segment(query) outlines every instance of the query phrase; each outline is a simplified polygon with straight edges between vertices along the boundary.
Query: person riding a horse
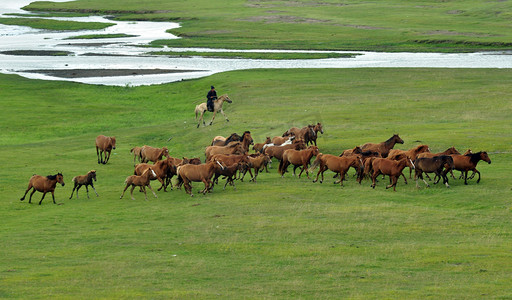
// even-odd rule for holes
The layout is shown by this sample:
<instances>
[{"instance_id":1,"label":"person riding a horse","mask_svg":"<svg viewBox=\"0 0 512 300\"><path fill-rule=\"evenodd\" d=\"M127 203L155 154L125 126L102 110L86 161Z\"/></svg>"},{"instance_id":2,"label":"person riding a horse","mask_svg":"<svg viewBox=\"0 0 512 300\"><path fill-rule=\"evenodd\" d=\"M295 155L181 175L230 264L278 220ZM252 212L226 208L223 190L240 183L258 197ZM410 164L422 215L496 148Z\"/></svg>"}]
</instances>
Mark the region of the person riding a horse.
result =
<instances>
[{"instance_id":1,"label":"person riding a horse","mask_svg":"<svg viewBox=\"0 0 512 300\"><path fill-rule=\"evenodd\" d=\"M208 111L213 112L214 110L214 106L213 101L217 99L217 94L215 90L214 86L211 86L211 90L208 93L206 97L207 97L207 105Z\"/></svg>"}]
</instances>

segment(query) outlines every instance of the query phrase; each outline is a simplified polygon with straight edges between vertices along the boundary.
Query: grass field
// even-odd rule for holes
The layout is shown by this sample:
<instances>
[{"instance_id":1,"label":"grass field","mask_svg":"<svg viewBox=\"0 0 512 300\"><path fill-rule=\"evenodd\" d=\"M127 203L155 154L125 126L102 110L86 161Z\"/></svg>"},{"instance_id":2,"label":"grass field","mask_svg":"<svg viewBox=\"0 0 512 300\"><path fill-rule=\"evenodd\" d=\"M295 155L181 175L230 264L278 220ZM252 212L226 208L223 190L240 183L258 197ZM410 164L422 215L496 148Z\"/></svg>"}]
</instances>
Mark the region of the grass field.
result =
<instances>
[{"instance_id":1,"label":"grass field","mask_svg":"<svg viewBox=\"0 0 512 300\"><path fill-rule=\"evenodd\" d=\"M119 20L177 21L182 27L172 30L172 34L179 35L181 39L154 41L154 45L177 47L196 47L242 49L318 49L323 50L420 51L451 52L493 50L510 50L512 34L512 3L508 1L489 1L467 0L443 1L436 0L420 1L389 0L383 1L325 1L309 0L287 1L232 0L226 1L193 0L185 1L153 0L146 1L131 0L82 0L59 3L40 1L32 3L26 8L32 11L73 12L114 15Z\"/></svg>"},{"instance_id":2,"label":"grass field","mask_svg":"<svg viewBox=\"0 0 512 300\"><path fill-rule=\"evenodd\" d=\"M0 75L0 153L3 165L0 172L1 257L0 264L0 298L47 298L365 298L511 298L512 245L510 168L512 135L511 70L491 69L317 69L313 70L256 70L221 73L207 78L147 87L111 87L26 79L12 75ZM172 156L204 157L203 151L214 136L249 130L257 143L267 136L280 135L291 126L300 126L321 121L326 132L317 139L322 152L335 154L366 142L382 142L397 132L404 140L403 150L425 142L435 152L454 146L460 150L488 151L492 165L480 163L481 183L450 180L450 190L441 185L418 189L400 180L396 192L385 190L383 180L372 190L368 180L358 185L350 173L343 189L329 179L321 185L305 178L279 177L274 166L270 173L261 173L257 183L236 182L237 190L216 188L212 194L189 197L182 189L158 193L158 199L135 193L135 202L126 197L120 200L124 179L134 171L130 147L143 145L168 146ZM229 123L219 116L213 126L196 128L193 113L194 106L203 100L212 83L220 94L228 93L234 103L225 105ZM32 174L48 175L63 172L66 185L56 189L57 206L48 195L39 207L40 192L34 195L33 204L19 201ZM71 177L96 169L98 198L92 191L88 200L80 189L80 199L68 199L72 189ZM93 140L98 134L117 136L117 148L107 165L97 165Z\"/></svg>"}]
</instances>

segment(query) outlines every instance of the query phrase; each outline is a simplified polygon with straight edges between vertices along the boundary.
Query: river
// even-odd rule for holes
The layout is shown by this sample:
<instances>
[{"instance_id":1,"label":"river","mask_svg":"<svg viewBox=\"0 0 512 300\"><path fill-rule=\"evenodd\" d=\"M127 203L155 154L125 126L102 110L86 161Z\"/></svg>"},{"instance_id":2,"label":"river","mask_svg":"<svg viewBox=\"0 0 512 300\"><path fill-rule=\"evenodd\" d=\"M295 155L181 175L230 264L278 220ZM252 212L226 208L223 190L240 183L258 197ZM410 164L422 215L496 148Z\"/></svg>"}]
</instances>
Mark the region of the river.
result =
<instances>
[{"instance_id":1,"label":"river","mask_svg":"<svg viewBox=\"0 0 512 300\"><path fill-rule=\"evenodd\" d=\"M179 27L179 23L161 22L134 22L114 21L98 16L71 18L51 18L53 19L86 22L97 22L116 23L104 30L71 32L57 32L33 29L28 27L0 25L0 52L22 50L68 51L73 54L66 56L30 56L0 54L0 73L17 74L29 78L49 80L66 80L91 84L130 86L157 84L207 76L220 72L235 70L265 68L392 68L396 67L455 68L512 68L512 53L475 53L453 54L431 53L390 53L349 51L360 54L352 58L311 59L305 60L274 60L232 59L193 57L171 57L146 54L150 49L139 47L157 39L173 39L177 38L165 30ZM67 78L46 74L42 70L134 70L127 76L76 77ZM1 17L12 17L6 13L28 13L20 8L32 2L25 0L2 0L0 11ZM121 33L137 36L136 37L92 40L66 39L71 36L90 34L112 34ZM166 48L165 51L229 51L244 52L243 50ZM157 70L173 70L171 73L140 75L138 70ZM290 51L282 50L282 52L329 52L348 53L343 51ZM276 52L279 50L251 50L251 52ZM56 0L61 3L67 0Z\"/></svg>"}]
</instances>

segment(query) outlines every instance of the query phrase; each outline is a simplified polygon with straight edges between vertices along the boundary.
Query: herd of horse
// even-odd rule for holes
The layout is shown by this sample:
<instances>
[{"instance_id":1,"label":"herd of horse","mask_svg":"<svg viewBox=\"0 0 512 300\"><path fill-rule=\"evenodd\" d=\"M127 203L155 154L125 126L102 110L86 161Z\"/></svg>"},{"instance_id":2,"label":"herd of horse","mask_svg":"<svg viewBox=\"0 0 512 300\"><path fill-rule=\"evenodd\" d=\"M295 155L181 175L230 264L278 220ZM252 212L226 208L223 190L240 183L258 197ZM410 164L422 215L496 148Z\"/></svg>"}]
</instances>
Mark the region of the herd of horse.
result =
<instances>
[{"instance_id":1,"label":"herd of horse","mask_svg":"<svg viewBox=\"0 0 512 300\"><path fill-rule=\"evenodd\" d=\"M205 147L205 162L198 158L181 158L171 157L167 147L157 148L145 145L141 147L133 147L130 151L134 157L134 173L126 178L121 198L130 186L130 193L133 200L133 191L137 186L144 194L147 201L146 186L157 197L151 186L151 181L156 180L161 184L158 190L167 191L168 186L173 189L172 179L177 176L176 186L193 196L191 182L202 182L205 186L200 192L204 194L211 192L221 176L225 179L224 190L229 183L235 189L235 180L242 181L248 171L251 177L250 181L256 181L259 173L270 168L272 159L279 161L278 172L283 178L288 171L288 167L293 165L293 176L296 176L296 170L300 168L299 179L304 172L307 177L318 168L314 183L321 177L320 183L324 182L324 172L329 170L335 173L335 177L339 177L337 183L343 186L347 173L352 167L355 171L356 181L361 184L364 179L372 180L371 187L375 189L379 175L390 177L387 187L396 190L397 182L401 176L407 184L407 179L403 172L406 167L410 168L409 179L413 170L417 188L420 179L430 188L424 176L436 183L443 179L443 183L448 187L448 173L454 178L453 170L460 171L465 184L477 174L480 183L480 173L476 168L479 160L492 163L486 151L474 153L470 150L462 154L453 147L438 153L432 153L427 145L419 145L407 150L394 149L395 145L404 143L397 133L382 143L368 143L345 150L339 155L321 153L317 143L318 133L323 133L322 123L316 123L301 128L293 127L286 131L281 136L267 137L263 143L255 143L249 130L240 134L234 133L227 137L219 136L214 137L210 145ZM31 177L25 194L20 200L24 200L28 192L32 189L29 202L36 191L43 192L39 205L49 191L55 204L54 190L58 182L64 187L63 174L45 176L35 175ZM97 164L107 164L112 150L116 145L116 138L101 135L96 138ZM93 183L96 179L96 171L92 170L85 175L80 175L73 178L74 186L70 199L75 191L77 199L79 188L85 185L88 199L88 186L92 187L97 196ZM474 172L468 177L468 171ZM435 176L432 180L428 174Z\"/></svg>"}]
</instances>

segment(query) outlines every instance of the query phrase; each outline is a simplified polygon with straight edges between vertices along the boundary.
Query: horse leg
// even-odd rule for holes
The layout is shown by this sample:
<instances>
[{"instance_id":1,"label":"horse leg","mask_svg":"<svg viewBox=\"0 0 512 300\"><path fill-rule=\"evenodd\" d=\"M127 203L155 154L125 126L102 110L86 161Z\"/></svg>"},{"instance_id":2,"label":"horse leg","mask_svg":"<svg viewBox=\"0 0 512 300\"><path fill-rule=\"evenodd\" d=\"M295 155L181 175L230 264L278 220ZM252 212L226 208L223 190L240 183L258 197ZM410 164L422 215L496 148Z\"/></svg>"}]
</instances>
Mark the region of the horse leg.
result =
<instances>
[{"instance_id":1,"label":"horse leg","mask_svg":"<svg viewBox=\"0 0 512 300\"><path fill-rule=\"evenodd\" d=\"M376 184L376 178L379 174L380 172L378 170L374 170L374 172L371 177L372 181L372 183L371 187L374 188L375 188Z\"/></svg>"},{"instance_id":2,"label":"horse leg","mask_svg":"<svg viewBox=\"0 0 512 300\"><path fill-rule=\"evenodd\" d=\"M86 184L85 186L86 190L87 198L90 199L89 195L88 194L88 185ZM77 192L77 199L78 197L78 190Z\"/></svg>"},{"instance_id":3,"label":"horse leg","mask_svg":"<svg viewBox=\"0 0 512 300\"><path fill-rule=\"evenodd\" d=\"M211 126L214 120L216 115L216 111L214 111L213 114L212 119L209 124Z\"/></svg>"},{"instance_id":4,"label":"horse leg","mask_svg":"<svg viewBox=\"0 0 512 300\"><path fill-rule=\"evenodd\" d=\"M29 199L29 203L31 203L31 199L33 195L36 191L36 189L34 188L31 193Z\"/></svg>"},{"instance_id":5,"label":"horse leg","mask_svg":"<svg viewBox=\"0 0 512 300\"><path fill-rule=\"evenodd\" d=\"M47 192L43 192L42 198L41 199L39 203L40 206L42 202L45 197L45 196Z\"/></svg>"},{"instance_id":6,"label":"horse leg","mask_svg":"<svg viewBox=\"0 0 512 300\"><path fill-rule=\"evenodd\" d=\"M477 183L481 182L480 181L481 175L480 177L480 172L478 170L474 169L473 172L476 172L478 174L478 178Z\"/></svg>"},{"instance_id":7,"label":"horse leg","mask_svg":"<svg viewBox=\"0 0 512 300\"><path fill-rule=\"evenodd\" d=\"M100 154L98 146L96 146L96 150L97 154L98 164L100 164Z\"/></svg>"},{"instance_id":8,"label":"horse leg","mask_svg":"<svg viewBox=\"0 0 512 300\"><path fill-rule=\"evenodd\" d=\"M56 204L54 195L54 191L51 191L53 203Z\"/></svg>"},{"instance_id":9,"label":"horse leg","mask_svg":"<svg viewBox=\"0 0 512 300\"><path fill-rule=\"evenodd\" d=\"M123 191L121 197L120 195L120 199L122 199L126 190L127 190L130 185L128 184L127 184Z\"/></svg>"},{"instance_id":10,"label":"horse leg","mask_svg":"<svg viewBox=\"0 0 512 300\"><path fill-rule=\"evenodd\" d=\"M401 176L404 178L405 184L408 184L406 177L403 173L402 171L398 177Z\"/></svg>"},{"instance_id":11,"label":"horse leg","mask_svg":"<svg viewBox=\"0 0 512 300\"><path fill-rule=\"evenodd\" d=\"M20 198L20 201L23 201L25 199L26 195L28 192L32 187L33 186L29 184L28 188L27 189L22 198ZM35 192L35 189L34 190Z\"/></svg>"},{"instance_id":12,"label":"horse leg","mask_svg":"<svg viewBox=\"0 0 512 300\"><path fill-rule=\"evenodd\" d=\"M156 198L158 198L156 194L152 188L149 182L147 186L149 188L155 197Z\"/></svg>"},{"instance_id":13,"label":"horse leg","mask_svg":"<svg viewBox=\"0 0 512 300\"><path fill-rule=\"evenodd\" d=\"M443 182L448 189L450 187L448 183L448 176L447 178L446 174L444 174L440 172L439 171L440 175L438 175L443 177Z\"/></svg>"},{"instance_id":14,"label":"horse leg","mask_svg":"<svg viewBox=\"0 0 512 300\"><path fill-rule=\"evenodd\" d=\"M97 196L98 197L99 197L98 193L96 191L94 186L93 185L92 180L90 184Z\"/></svg>"},{"instance_id":15,"label":"horse leg","mask_svg":"<svg viewBox=\"0 0 512 300\"><path fill-rule=\"evenodd\" d=\"M228 123L229 121L229 120L223 111L222 107L220 111L220 112L225 118Z\"/></svg>"},{"instance_id":16,"label":"horse leg","mask_svg":"<svg viewBox=\"0 0 512 300\"><path fill-rule=\"evenodd\" d=\"M131 199L134 200L136 199L133 197L133 190L135 189L135 185L132 185L132 187L130 191ZM145 189L144 192L145 194Z\"/></svg>"},{"instance_id":17,"label":"horse leg","mask_svg":"<svg viewBox=\"0 0 512 300\"><path fill-rule=\"evenodd\" d=\"M467 185L468 185L467 180L467 175L468 171L466 171L468 170L464 171L464 182L465 180L464 184Z\"/></svg>"},{"instance_id":18,"label":"horse leg","mask_svg":"<svg viewBox=\"0 0 512 300\"><path fill-rule=\"evenodd\" d=\"M166 192L166 190L165 181L163 179L159 178L156 179L161 183L161 186L156 190L159 191L163 188L164 188L164 192Z\"/></svg>"},{"instance_id":19,"label":"horse leg","mask_svg":"<svg viewBox=\"0 0 512 300\"><path fill-rule=\"evenodd\" d=\"M69 199L72 199L73 194L77 186L77 184L75 181L74 187L72 191L71 196L70 195ZM78 197L78 191L77 193L77 199Z\"/></svg>"}]
</instances>

